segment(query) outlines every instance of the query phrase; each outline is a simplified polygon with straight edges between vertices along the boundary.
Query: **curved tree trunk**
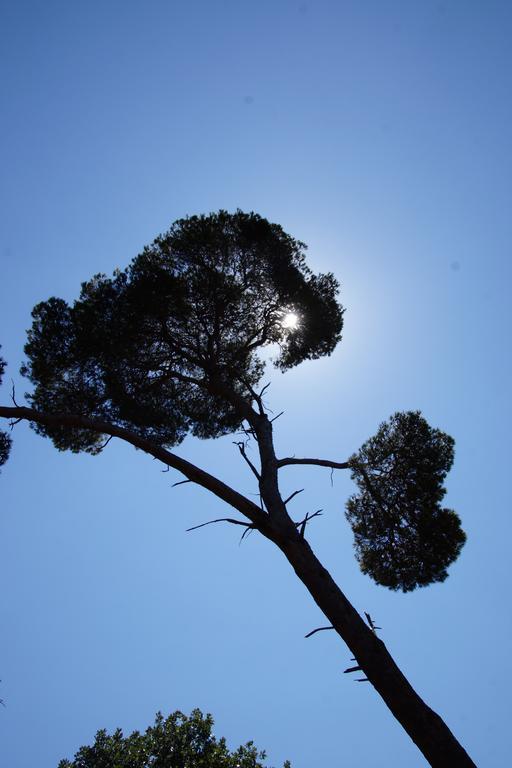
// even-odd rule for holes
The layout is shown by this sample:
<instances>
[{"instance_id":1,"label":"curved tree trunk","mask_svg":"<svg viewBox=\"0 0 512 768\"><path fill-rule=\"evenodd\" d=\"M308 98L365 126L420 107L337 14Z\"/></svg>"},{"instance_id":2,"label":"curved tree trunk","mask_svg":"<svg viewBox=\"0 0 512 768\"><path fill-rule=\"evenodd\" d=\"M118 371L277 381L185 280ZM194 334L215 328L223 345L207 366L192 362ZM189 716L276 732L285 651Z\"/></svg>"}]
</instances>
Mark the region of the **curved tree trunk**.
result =
<instances>
[{"instance_id":1,"label":"curved tree trunk","mask_svg":"<svg viewBox=\"0 0 512 768\"><path fill-rule=\"evenodd\" d=\"M300 533L288 514L278 488L278 471L280 464L275 455L272 432L272 424L264 413L251 418L251 425L257 438L261 461L260 494L265 503L273 530L271 534L261 531L280 548L317 604L339 635L348 646L362 671L380 695L394 716L400 723L431 765L437 768L475 768L475 764L444 722L417 694L396 664L383 643L365 623L327 571L318 560L304 537L304 526Z\"/></svg>"}]
</instances>

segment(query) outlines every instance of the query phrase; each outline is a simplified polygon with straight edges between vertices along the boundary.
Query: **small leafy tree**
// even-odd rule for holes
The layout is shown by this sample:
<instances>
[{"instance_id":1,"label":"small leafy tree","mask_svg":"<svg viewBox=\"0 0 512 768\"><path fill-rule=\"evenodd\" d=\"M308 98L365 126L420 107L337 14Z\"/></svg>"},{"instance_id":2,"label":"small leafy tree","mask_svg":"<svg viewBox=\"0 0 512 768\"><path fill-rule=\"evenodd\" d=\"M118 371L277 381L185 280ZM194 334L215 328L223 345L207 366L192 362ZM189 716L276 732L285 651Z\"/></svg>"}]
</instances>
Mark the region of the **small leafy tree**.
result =
<instances>
[{"instance_id":1,"label":"small leafy tree","mask_svg":"<svg viewBox=\"0 0 512 768\"><path fill-rule=\"evenodd\" d=\"M164 718L161 712L157 714L154 725L142 733L135 731L126 737L119 728L110 736L104 729L97 732L93 746L82 746L71 761L64 759L59 764L59 768L265 768L262 762L266 756L265 751L259 751L251 741L232 752L228 748L224 738L217 739L212 732L214 722L210 714L204 716L199 709L194 709L189 717L178 711ZM287 760L282 768L292 768Z\"/></svg>"},{"instance_id":2,"label":"small leafy tree","mask_svg":"<svg viewBox=\"0 0 512 768\"><path fill-rule=\"evenodd\" d=\"M180 219L112 279L100 274L83 284L80 296L71 306L56 297L36 305L25 351L28 359L22 370L34 385L27 407L0 407L0 416L15 420L26 419L59 449L100 454L107 436L121 438L156 458L219 497L244 517L222 520L261 533L279 547L334 629L350 648L361 670L428 760L434 766L468 766L474 764L443 721L419 697L394 662L370 620L368 627L312 551L305 536L310 516L296 523L286 509L294 494L284 500L279 489L279 470L288 465L315 465L350 471L360 491L348 500L346 516L354 532L356 555L363 571L381 585L406 591L446 579L448 566L457 558L465 540L457 514L440 506L445 492L442 484L453 460L453 439L439 430L431 428L419 412L397 413L347 461L275 456L273 429L259 385L265 369L264 349L278 350L273 364L283 372L305 360L330 355L341 338L344 311L337 299L338 283L332 274L314 274L305 262L305 245L286 234L281 228L252 213L219 213ZM257 481L261 504L257 504L215 477L170 451L189 433L201 438L211 438L240 431L239 450ZM247 440L255 440L259 456L257 466L246 454ZM9 441L4 437L2 458L7 456Z\"/></svg>"}]
</instances>

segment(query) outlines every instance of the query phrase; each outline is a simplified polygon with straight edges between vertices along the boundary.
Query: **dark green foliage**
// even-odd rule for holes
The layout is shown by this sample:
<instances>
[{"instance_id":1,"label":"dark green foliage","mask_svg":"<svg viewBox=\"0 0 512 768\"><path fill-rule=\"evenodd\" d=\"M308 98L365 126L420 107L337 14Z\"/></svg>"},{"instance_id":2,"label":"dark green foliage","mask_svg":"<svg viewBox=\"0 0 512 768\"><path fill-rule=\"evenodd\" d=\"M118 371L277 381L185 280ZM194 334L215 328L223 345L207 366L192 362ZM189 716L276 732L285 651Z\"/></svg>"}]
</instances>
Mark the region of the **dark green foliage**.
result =
<instances>
[{"instance_id":1,"label":"dark green foliage","mask_svg":"<svg viewBox=\"0 0 512 768\"><path fill-rule=\"evenodd\" d=\"M0 429L0 466L6 463L9 455L12 443L11 438L7 433ZM6 364L4 360L0 357L0 385L1 385L4 372Z\"/></svg>"},{"instance_id":2,"label":"dark green foliage","mask_svg":"<svg viewBox=\"0 0 512 768\"><path fill-rule=\"evenodd\" d=\"M394 414L389 421L381 424L376 435L368 440L350 460L352 476L359 488L359 493L348 500L346 516L354 532L356 555L363 572L369 574L377 583L395 590L411 591L417 587L445 580L448 574L446 569L459 555L466 538L460 526L460 519L453 511L439 506L445 494L443 482L453 462L454 442L450 436L430 426L418 411Z\"/></svg>"},{"instance_id":3,"label":"dark green foliage","mask_svg":"<svg viewBox=\"0 0 512 768\"><path fill-rule=\"evenodd\" d=\"M264 365L257 352L268 345L280 345L276 365L284 371L304 360L330 354L341 337L342 311L336 300L338 285L332 274L313 275L304 261L305 246L287 235L280 227L252 213L220 213L180 220L141 253L125 271L115 273L112 279L100 274L82 285L81 297L71 306L54 297L36 306L25 350L28 361L22 372L36 385L30 398L34 408L55 413L71 413L106 419L169 446L178 444L188 432L200 437L214 437L237 430L243 418L236 398L248 398L248 386L254 386L262 376ZM57 448L94 452L100 451L101 435L37 426L36 430L52 437ZM297 329L285 329L281 321L284 315L292 310L299 318Z\"/></svg>"},{"instance_id":4,"label":"dark green foliage","mask_svg":"<svg viewBox=\"0 0 512 768\"><path fill-rule=\"evenodd\" d=\"M94 744L90 747L85 746L80 748L73 761L63 760L59 763L59 768L265 768L260 761L265 759L265 753L258 751L251 741L233 752L229 751L223 738L217 739L212 734L213 720L210 715L203 716L199 709L195 709L189 717L178 711L164 719L161 713L157 715L154 726L147 729L144 735L136 731L125 738L120 728L109 736L104 729L97 733ZM290 768L290 764L286 762L283 768Z\"/></svg>"}]
</instances>

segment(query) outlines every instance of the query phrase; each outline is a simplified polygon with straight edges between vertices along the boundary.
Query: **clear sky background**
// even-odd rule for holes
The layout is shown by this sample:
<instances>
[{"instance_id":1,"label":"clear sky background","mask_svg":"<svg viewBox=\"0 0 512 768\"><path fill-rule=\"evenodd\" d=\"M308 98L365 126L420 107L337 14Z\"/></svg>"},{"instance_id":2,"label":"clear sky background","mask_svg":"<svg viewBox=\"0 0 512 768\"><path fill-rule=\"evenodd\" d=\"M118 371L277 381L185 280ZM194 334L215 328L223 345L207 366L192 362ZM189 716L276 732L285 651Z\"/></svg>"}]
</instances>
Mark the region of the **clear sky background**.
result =
<instances>
[{"instance_id":1,"label":"clear sky background","mask_svg":"<svg viewBox=\"0 0 512 768\"><path fill-rule=\"evenodd\" d=\"M430 422L456 437L456 463L449 477L447 503L460 513L469 540L446 582L405 596L380 588L358 571L343 510L351 479L322 469L286 468L282 490L307 489L294 501L297 518L322 506L325 514L307 529L315 550L360 612L369 611L382 628L381 637L420 694L442 715L478 765L501 768L510 762L510 339L512 6L505 0L218 1L2 1L0 18L1 62L0 341L9 366L0 401L9 405L11 376L19 399L28 385L17 375L32 305L55 294L71 301L91 274L124 266L151 240L182 215L229 209L255 210L308 244L311 267L336 272L347 309L344 338L333 355L283 375L270 371L269 405L282 415L276 425L279 452L344 460L396 410L421 409ZM255 534L238 546L239 529L217 526L186 534L185 528L226 513L220 502L188 484L171 489L179 474L163 474L157 462L113 440L100 458L62 454L21 423L14 430L14 451L0 478L0 698L0 763L7 768L52 768L92 739L98 728L146 729L157 710L209 710L232 747L251 738L268 751L270 765L317 766L418 768L426 763L371 687L342 675L351 654L330 632L305 640L303 634L325 621L278 551ZM177 452L250 494L256 487L229 438L213 442L187 439Z\"/></svg>"}]
</instances>

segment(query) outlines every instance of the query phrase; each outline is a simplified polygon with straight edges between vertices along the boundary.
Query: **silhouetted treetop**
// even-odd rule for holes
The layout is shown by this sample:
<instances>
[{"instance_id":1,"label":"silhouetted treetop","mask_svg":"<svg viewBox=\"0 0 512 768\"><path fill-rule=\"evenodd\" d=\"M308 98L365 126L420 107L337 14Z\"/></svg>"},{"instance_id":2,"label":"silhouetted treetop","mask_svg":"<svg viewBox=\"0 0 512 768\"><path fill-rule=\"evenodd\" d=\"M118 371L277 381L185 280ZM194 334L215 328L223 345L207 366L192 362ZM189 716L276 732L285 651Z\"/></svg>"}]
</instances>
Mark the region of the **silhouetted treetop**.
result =
<instances>
[{"instance_id":1,"label":"silhouetted treetop","mask_svg":"<svg viewBox=\"0 0 512 768\"><path fill-rule=\"evenodd\" d=\"M0 467L7 461L10 451L12 441L10 436L4 431L0 429ZM0 356L0 384L1 386L6 364L4 360Z\"/></svg>"},{"instance_id":2,"label":"silhouetted treetop","mask_svg":"<svg viewBox=\"0 0 512 768\"><path fill-rule=\"evenodd\" d=\"M30 399L36 410L73 413L102 418L127 427L168 446L178 444L188 431L199 437L214 437L236 430L243 418L243 401L250 402L249 391L262 376L264 363L258 352L271 344L280 351L273 363L283 371L303 361L330 354L341 337L343 311L336 300L338 284L332 274L313 274L305 263L305 245L286 234L280 227L255 214L221 212L178 220L139 255L125 271L118 271L110 278L100 274L83 284L80 297L72 306L55 297L36 305L25 351L28 359L23 371L36 387ZM100 451L101 435L38 425L36 430L51 437L58 449ZM292 312L297 318L296 327L287 327L283 319Z\"/></svg>"},{"instance_id":3,"label":"silhouetted treetop","mask_svg":"<svg viewBox=\"0 0 512 768\"><path fill-rule=\"evenodd\" d=\"M466 539L457 514L450 509L442 508L440 504L446 493L443 482L453 462L454 442L450 436L430 426L418 411L394 414L349 460L353 477L359 488L359 494L351 496L347 502L346 515L354 533L356 554L362 571L370 575L376 582L392 589L407 591L446 579L448 566L457 558Z\"/></svg>"}]
</instances>

